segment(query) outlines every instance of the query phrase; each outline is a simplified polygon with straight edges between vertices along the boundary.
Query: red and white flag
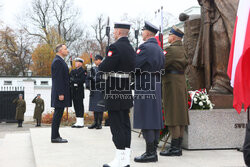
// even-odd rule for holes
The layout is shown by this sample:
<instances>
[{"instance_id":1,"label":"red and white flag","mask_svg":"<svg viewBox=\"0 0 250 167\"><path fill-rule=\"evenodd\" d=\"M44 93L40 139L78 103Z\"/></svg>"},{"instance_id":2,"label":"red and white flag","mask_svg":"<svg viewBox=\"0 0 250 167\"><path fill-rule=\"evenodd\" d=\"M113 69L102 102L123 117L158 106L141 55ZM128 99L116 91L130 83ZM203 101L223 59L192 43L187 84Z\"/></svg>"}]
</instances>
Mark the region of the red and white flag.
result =
<instances>
[{"instance_id":1,"label":"red and white flag","mask_svg":"<svg viewBox=\"0 0 250 167\"><path fill-rule=\"evenodd\" d=\"M228 76L230 77L231 81L231 85L234 89L233 93L234 95L233 107L240 113L242 108L242 104L244 104L245 111L249 105L250 107L250 0L240 0L239 3L237 14L231 48L229 61L228 66Z\"/></svg>"}]
</instances>

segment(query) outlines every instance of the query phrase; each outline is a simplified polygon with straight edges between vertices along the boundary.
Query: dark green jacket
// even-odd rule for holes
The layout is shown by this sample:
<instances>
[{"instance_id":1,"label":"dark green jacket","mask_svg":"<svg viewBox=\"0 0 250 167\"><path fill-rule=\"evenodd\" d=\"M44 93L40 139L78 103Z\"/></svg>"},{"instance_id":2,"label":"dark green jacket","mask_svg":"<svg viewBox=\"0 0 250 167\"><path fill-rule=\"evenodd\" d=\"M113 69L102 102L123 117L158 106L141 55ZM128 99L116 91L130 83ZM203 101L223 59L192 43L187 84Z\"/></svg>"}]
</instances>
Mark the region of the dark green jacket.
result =
<instances>
[{"instance_id":1,"label":"dark green jacket","mask_svg":"<svg viewBox=\"0 0 250 167\"><path fill-rule=\"evenodd\" d=\"M32 103L35 103L35 107L34 114L33 118L35 119L39 119L40 120L42 116L42 114L44 110L44 100L40 98L35 97L32 101Z\"/></svg>"},{"instance_id":2,"label":"dark green jacket","mask_svg":"<svg viewBox=\"0 0 250 167\"><path fill-rule=\"evenodd\" d=\"M14 100L13 103L16 104L16 118L15 116L16 120L24 120L24 114L26 111L26 104L25 100L21 99L21 100L17 98L17 99Z\"/></svg>"},{"instance_id":3,"label":"dark green jacket","mask_svg":"<svg viewBox=\"0 0 250 167\"><path fill-rule=\"evenodd\" d=\"M185 76L184 74L172 74L167 72L173 70L178 71L182 71L184 72L187 66L187 60L183 45L181 41L176 41L166 48L165 63L165 73L162 78L162 98L164 113L165 120L165 124L169 126L187 125L189 124L188 107L188 95Z\"/></svg>"}]
</instances>

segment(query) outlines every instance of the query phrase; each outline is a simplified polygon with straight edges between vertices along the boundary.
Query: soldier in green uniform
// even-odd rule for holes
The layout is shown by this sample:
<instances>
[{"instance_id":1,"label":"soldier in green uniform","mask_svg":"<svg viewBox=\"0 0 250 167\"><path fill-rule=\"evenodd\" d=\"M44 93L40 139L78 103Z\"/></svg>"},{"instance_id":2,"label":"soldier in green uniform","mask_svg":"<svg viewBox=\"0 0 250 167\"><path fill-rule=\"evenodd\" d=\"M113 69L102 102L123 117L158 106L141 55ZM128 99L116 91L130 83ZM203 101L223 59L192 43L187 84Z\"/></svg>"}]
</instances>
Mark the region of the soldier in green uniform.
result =
<instances>
[{"instance_id":1,"label":"soldier in green uniform","mask_svg":"<svg viewBox=\"0 0 250 167\"><path fill-rule=\"evenodd\" d=\"M44 101L41 97L41 94L37 94L37 95L32 101L32 103L35 103L35 107L34 114L33 118L36 119L37 123L36 127L37 127L41 126L41 122L42 114L44 110Z\"/></svg>"},{"instance_id":2,"label":"soldier in green uniform","mask_svg":"<svg viewBox=\"0 0 250 167\"><path fill-rule=\"evenodd\" d=\"M14 99L13 102L15 105L16 103L16 120L18 120L18 127L22 127L22 125L24 118L24 114L26 110L26 103L24 99L23 100L23 95L21 94L19 94L19 98Z\"/></svg>"},{"instance_id":3,"label":"soldier in green uniform","mask_svg":"<svg viewBox=\"0 0 250 167\"><path fill-rule=\"evenodd\" d=\"M171 147L166 150L161 152L160 155L165 156L181 156L182 152L181 145L185 126L189 125L188 106L188 95L185 76L184 72L188 64L187 59L182 42L182 38L184 34L181 30L174 26L171 29L168 39L170 46L166 48L165 57L165 73L162 79L162 91L163 105L165 121L165 125L167 125L170 131L171 137L172 138L171 143Z\"/></svg>"}]
</instances>

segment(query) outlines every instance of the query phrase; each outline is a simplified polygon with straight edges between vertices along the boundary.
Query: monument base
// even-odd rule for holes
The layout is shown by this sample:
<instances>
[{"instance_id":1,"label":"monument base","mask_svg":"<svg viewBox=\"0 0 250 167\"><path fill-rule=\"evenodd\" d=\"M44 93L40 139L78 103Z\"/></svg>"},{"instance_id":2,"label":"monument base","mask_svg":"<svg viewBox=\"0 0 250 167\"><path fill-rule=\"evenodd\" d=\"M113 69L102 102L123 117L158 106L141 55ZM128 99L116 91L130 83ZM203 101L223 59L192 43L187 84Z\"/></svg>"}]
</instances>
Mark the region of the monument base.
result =
<instances>
[{"instance_id":1,"label":"monument base","mask_svg":"<svg viewBox=\"0 0 250 167\"><path fill-rule=\"evenodd\" d=\"M209 93L209 98L214 105L215 105L214 108L215 109L232 109L233 107L233 95L231 94L221 94Z\"/></svg>"},{"instance_id":2,"label":"monument base","mask_svg":"<svg viewBox=\"0 0 250 167\"><path fill-rule=\"evenodd\" d=\"M183 140L183 148L190 149L230 149L239 148L243 146L244 139L245 135L245 131L247 120L247 112L242 111L240 115L233 109L215 109L211 110L190 110L189 113L190 120L190 124L185 130Z\"/></svg>"}]
</instances>

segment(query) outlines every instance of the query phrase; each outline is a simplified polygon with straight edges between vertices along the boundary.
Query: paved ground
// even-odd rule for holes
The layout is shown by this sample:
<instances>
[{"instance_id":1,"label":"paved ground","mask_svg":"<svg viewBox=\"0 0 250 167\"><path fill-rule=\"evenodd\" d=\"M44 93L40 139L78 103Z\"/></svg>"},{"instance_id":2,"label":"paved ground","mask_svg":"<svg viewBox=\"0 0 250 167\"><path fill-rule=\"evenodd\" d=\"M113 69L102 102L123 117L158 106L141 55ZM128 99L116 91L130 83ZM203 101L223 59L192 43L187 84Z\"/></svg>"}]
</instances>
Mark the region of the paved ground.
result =
<instances>
[{"instance_id":1,"label":"paved ground","mask_svg":"<svg viewBox=\"0 0 250 167\"><path fill-rule=\"evenodd\" d=\"M65 144L54 144L50 143L50 136L51 128L44 126L41 128L33 128L35 124L26 124L23 129L19 130L16 126L16 124L0 124L0 131L4 138L0 137L0 143L2 139L2 145L0 144L0 167L100 167L105 163L110 161L114 156L114 147L109 128L105 127L101 130L90 130L86 128L80 129L74 129L67 127L60 128L61 136L69 140L69 143ZM138 133L132 132L132 141L131 148L132 146L131 166L134 167L241 167L245 166L244 163L242 153L235 150L217 150L195 151L189 151L183 150L183 157L165 157L159 156L159 162L143 164L133 162L133 158L139 155L145 151L145 143L143 138L138 138Z\"/></svg>"},{"instance_id":2,"label":"paved ground","mask_svg":"<svg viewBox=\"0 0 250 167\"><path fill-rule=\"evenodd\" d=\"M18 128L17 125L17 123L0 123L0 141L2 137L3 138L4 138L5 134L16 133L30 132L29 131L30 128L35 128L36 123L34 122L25 122L24 124L23 122L23 126L22 128ZM50 125L42 125L42 127L47 127Z\"/></svg>"}]
</instances>

